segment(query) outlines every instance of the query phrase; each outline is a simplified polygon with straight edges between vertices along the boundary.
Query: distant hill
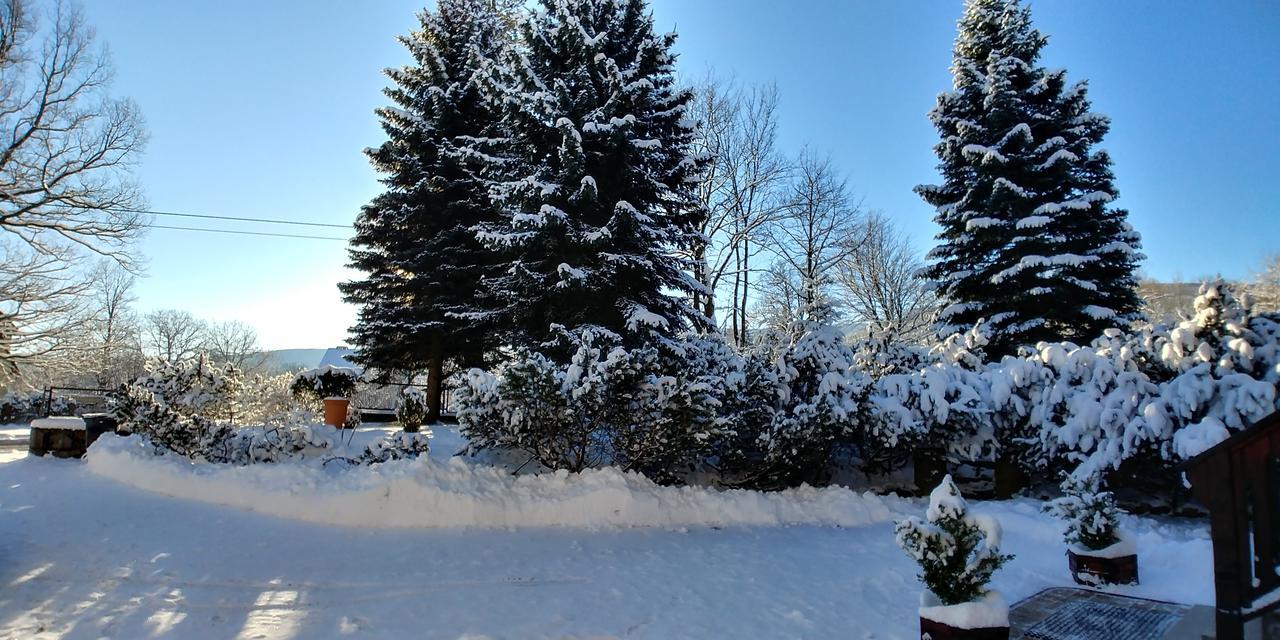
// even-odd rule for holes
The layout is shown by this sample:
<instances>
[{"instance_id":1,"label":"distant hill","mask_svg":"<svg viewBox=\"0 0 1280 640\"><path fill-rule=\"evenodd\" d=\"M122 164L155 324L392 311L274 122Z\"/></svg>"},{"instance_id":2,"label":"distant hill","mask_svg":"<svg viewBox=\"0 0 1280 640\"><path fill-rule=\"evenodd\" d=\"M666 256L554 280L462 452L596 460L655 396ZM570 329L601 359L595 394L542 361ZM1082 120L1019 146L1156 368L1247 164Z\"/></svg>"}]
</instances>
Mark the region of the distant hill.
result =
<instances>
[{"instance_id":1,"label":"distant hill","mask_svg":"<svg viewBox=\"0 0 1280 640\"><path fill-rule=\"evenodd\" d=\"M273 372L279 372L290 371L303 368L313 368L318 366L328 350L323 348L317 349L287 349L270 351L266 351L266 367Z\"/></svg>"},{"instance_id":2,"label":"distant hill","mask_svg":"<svg viewBox=\"0 0 1280 640\"><path fill-rule=\"evenodd\" d=\"M265 352L267 370L273 373L315 368L321 366L328 365L355 368L359 371L359 367L346 359L351 353L351 349L344 347L337 347L326 349L289 349L269 351Z\"/></svg>"}]
</instances>

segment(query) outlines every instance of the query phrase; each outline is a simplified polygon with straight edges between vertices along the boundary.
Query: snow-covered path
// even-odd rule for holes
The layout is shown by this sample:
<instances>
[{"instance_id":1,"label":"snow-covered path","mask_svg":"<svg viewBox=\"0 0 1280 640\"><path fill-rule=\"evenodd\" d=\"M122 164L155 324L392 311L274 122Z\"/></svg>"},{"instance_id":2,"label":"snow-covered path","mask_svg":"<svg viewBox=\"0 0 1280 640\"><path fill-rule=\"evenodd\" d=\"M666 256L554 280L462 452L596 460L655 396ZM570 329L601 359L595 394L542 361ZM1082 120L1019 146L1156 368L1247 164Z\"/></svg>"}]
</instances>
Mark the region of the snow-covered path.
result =
<instances>
[{"instance_id":1,"label":"snow-covered path","mask_svg":"<svg viewBox=\"0 0 1280 640\"><path fill-rule=\"evenodd\" d=\"M917 585L914 568L894 544L891 523L852 528L797 527L666 530L661 529L365 530L298 523L225 507L187 502L142 492L90 475L81 461L23 458L0 464L0 628L2 638L347 638L915 638ZM1197 524L1140 524L1143 585L1123 592L1186 602L1210 601L1208 534ZM1048 586L1069 584L1057 528L1028 501L975 505L1001 518L1006 530L1006 549L1019 557L997 576L996 584L1013 602Z\"/></svg>"}]
</instances>

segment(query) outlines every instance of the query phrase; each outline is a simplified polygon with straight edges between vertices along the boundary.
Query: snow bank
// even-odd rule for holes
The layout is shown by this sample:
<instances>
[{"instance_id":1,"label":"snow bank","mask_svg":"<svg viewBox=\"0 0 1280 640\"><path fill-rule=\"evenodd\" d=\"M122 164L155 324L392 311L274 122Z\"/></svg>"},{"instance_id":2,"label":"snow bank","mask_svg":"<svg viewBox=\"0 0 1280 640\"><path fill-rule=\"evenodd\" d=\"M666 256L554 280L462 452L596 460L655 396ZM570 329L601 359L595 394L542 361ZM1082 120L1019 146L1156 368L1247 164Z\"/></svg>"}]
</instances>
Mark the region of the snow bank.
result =
<instances>
[{"instance_id":1,"label":"snow bank","mask_svg":"<svg viewBox=\"0 0 1280 640\"><path fill-rule=\"evenodd\" d=\"M315 523L387 528L560 526L597 528L602 527L733 525L768 526L799 524L858 526L891 520L890 508L880 497L835 487L819 489L807 487L772 493L739 490L721 491L698 487L661 487L636 474L606 468L575 474L560 472L533 476L515 476L496 468L470 464L456 458L443 463L422 457L365 467L339 468L296 464L263 464L244 467L191 462L178 456L155 457L140 437L101 438L88 450L88 471L141 489L180 498L244 508L271 515Z\"/></svg>"},{"instance_id":2,"label":"snow bank","mask_svg":"<svg viewBox=\"0 0 1280 640\"><path fill-rule=\"evenodd\" d=\"M36 419L31 421L31 427L49 430L86 430L86 423L82 418L78 417L60 416L62 417L49 417Z\"/></svg>"}]
</instances>

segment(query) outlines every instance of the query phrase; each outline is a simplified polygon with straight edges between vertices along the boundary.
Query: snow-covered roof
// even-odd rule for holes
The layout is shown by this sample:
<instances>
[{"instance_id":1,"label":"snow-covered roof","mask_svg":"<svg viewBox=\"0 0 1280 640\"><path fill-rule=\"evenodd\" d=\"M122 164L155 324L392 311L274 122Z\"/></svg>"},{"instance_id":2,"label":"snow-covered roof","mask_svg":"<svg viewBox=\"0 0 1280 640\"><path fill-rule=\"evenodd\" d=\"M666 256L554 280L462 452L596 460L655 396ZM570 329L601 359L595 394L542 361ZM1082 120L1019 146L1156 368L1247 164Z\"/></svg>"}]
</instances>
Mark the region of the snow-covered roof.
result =
<instances>
[{"instance_id":1,"label":"snow-covered roof","mask_svg":"<svg viewBox=\"0 0 1280 640\"><path fill-rule=\"evenodd\" d=\"M327 349L318 366L320 368L328 366L350 368L354 369L359 373L363 373L363 369L348 358L353 354L353 350L347 347L335 347Z\"/></svg>"}]
</instances>

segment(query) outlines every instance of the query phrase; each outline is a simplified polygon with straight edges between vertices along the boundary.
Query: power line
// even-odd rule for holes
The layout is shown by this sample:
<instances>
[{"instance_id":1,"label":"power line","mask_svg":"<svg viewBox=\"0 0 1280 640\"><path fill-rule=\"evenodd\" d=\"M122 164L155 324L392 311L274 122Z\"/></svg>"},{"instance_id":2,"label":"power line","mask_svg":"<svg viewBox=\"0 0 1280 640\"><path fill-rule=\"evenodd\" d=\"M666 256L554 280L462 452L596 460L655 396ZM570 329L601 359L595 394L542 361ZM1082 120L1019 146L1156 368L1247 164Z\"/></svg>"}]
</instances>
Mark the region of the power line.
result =
<instances>
[{"instance_id":1,"label":"power line","mask_svg":"<svg viewBox=\"0 0 1280 640\"><path fill-rule=\"evenodd\" d=\"M149 228L172 230L197 231L229 234L276 237L303 239L328 240L347 242L347 238L276 233L205 228L158 225L144 225Z\"/></svg>"},{"instance_id":2,"label":"power line","mask_svg":"<svg viewBox=\"0 0 1280 640\"><path fill-rule=\"evenodd\" d=\"M213 215L162 211L119 208L121 209L108 209L111 211L146 214L151 215L222 220L278 224L347 229L352 229L351 225L345 225L287 220Z\"/></svg>"}]
</instances>

